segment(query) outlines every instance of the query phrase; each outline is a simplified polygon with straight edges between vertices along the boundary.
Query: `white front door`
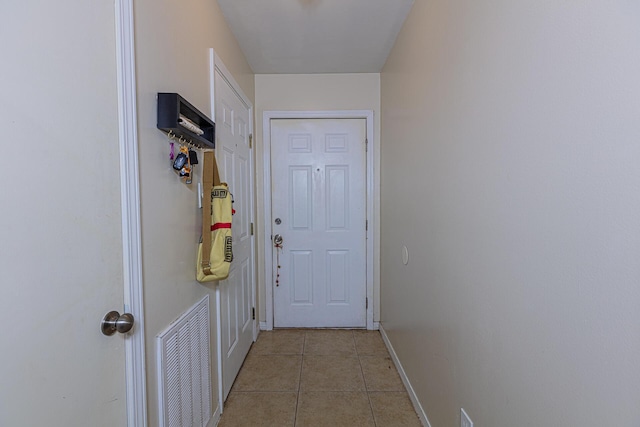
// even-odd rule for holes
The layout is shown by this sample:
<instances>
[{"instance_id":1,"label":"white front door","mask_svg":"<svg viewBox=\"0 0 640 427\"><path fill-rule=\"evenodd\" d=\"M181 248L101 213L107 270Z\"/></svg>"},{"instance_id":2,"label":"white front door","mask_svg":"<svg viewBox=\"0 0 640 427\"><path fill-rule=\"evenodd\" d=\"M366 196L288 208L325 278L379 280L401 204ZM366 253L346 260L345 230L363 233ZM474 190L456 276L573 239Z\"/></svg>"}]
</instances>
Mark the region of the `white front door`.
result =
<instances>
[{"instance_id":1,"label":"white front door","mask_svg":"<svg viewBox=\"0 0 640 427\"><path fill-rule=\"evenodd\" d=\"M4 175L0 191L0 310L4 319L0 357L0 426L127 426L124 343L129 337L119 334L104 336L100 330L101 318L112 309L123 313L123 245L122 241L117 89L113 2L90 2L74 0L67 2L39 2L37 9L25 2L1 2L1 15L21 18L6 21L0 33L7 42L3 46L3 61L11 67L3 67L0 87L4 101L0 107L0 126L8 137L10 149L3 152L5 156L21 158ZM77 25L60 25L66 20L74 21Z\"/></svg>"},{"instance_id":2,"label":"white front door","mask_svg":"<svg viewBox=\"0 0 640 427\"><path fill-rule=\"evenodd\" d=\"M282 247L274 248L274 327L366 327L366 311L366 120L362 119L271 119L272 236L282 235Z\"/></svg>"},{"instance_id":3,"label":"white front door","mask_svg":"<svg viewBox=\"0 0 640 427\"><path fill-rule=\"evenodd\" d=\"M216 153L222 182L226 181L233 196L235 213L232 226L233 246L233 261L228 279L219 283L218 292L220 303L221 350L223 398L226 398L253 341L253 294L254 290L253 239L251 231L253 204L252 153L249 145L250 139L250 109L217 68L214 72L216 132Z\"/></svg>"}]
</instances>

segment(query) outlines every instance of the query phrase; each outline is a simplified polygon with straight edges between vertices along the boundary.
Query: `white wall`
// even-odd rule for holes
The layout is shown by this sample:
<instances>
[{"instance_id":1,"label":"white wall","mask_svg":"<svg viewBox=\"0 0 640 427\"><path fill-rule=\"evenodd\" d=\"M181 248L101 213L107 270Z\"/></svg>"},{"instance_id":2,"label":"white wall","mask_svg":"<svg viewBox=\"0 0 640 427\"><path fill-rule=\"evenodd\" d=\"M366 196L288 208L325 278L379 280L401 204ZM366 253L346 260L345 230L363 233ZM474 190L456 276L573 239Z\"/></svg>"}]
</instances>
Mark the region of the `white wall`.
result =
<instances>
[{"instance_id":1,"label":"white wall","mask_svg":"<svg viewBox=\"0 0 640 427\"><path fill-rule=\"evenodd\" d=\"M271 225L264 224L264 181L263 134L262 123L264 111L280 110L285 111L367 110L374 110L374 146L375 170L379 172L380 134L380 75L373 73L363 74L289 74L255 75L256 139L257 215L258 220L257 229L259 308L259 320L265 322L265 288L273 284L265 284L264 247L264 230ZM374 269L374 320L378 321L379 307L379 273L378 262L376 259ZM379 213L379 197L376 193L374 203L374 210ZM375 244L378 251L379 228L377 225L374 233L376 237ZM376 177L376 188L378 188L378 177Z\"/></svg>"},{"instance_id":2,"label":"white wall","mask_svg":"<svg viewBox=\"0 0 640 427\"><path fill-rule=\"evenodd\" d=\"M201 233L200 224L201 212L197 207L197 180L190 186L181 183L172 168L169 159L169 145L166 135L156 128L156 92L177 92L211 118L209 83L209 48L213 47L248 97L253 101L254 93L254 77L223 17L216 1L192 0L185 2L174 2L163 0L135 0L136 59L138 88L138 121L140 152L141 199L144 289L146 326L149 415L149 426L158 425L155 344L156 335L208 292L214 301L215 284L202 285L195 281L196 248ZM215 361L213 367L213 392L217 396ZM212 321L212 349L215 353L215 322ZM196 170L198 180L202 169L201 164ZM211 314L215 317L215 306Z\"/></svg>"},{"instance_id":3,"label":"white wall","mask_svg":"<svg viewBox=\"0 0 640 427\"><path fill-rule=\"evenodd\" d=\"M381 240L382 322L434 427L459 425L458 414L462 405L478 426L640 426L640 227L640 3L625 0L539 1L434 0L416 2L381 75L382 129L382 231ZM401 264L401 245L409 247L410 261L406 267Z\"/></svg>"}]
</instances>

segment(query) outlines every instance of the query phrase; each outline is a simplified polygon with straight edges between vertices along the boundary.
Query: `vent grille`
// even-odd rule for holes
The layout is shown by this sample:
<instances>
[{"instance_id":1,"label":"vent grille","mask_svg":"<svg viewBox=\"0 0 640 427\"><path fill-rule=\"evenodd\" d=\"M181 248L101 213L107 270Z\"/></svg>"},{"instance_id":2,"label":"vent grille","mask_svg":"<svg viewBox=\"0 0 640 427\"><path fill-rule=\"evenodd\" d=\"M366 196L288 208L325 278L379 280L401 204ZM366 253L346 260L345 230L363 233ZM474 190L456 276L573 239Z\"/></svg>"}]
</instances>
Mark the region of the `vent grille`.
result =
<instances>
[{"instance_id":1,"label":"vent grille","mask_svg":"<svg viewBox=\"0 0 640 427\"><path fill-rule=\"evenodd\" d=\"M160 425L164 427L177 427L206 426L211 417L210 353L209 306L209 297L207 296L186 312L157 337L159 393Z\"/></svg>"}]
</instances>

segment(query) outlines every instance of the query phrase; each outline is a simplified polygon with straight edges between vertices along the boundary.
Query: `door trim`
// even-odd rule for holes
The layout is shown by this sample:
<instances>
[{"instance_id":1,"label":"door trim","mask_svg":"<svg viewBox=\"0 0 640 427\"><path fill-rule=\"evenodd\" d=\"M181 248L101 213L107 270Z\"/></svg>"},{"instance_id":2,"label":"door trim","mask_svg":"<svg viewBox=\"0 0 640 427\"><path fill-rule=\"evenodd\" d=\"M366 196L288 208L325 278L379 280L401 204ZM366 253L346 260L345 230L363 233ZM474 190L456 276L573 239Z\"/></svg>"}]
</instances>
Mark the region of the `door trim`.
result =
<instances>
[{"instance_id":1,"label":"door trim","mask_svg":"<svg viewBox=\"0 0 640 427\"><path fill-rule=\"evenodd\" d=\"M120 162L121 202L121 213L123 256L124 311L133 314L135 321L134 333L124 335L127 426L132 427L143 427L147 425L145 348L141 243L140 198L138 150L136 88L134 39L133 0L116 0L115 7L118 113Z\"/></svg>"},{"instance_id":2,"label":"door trim","mask_svg":"<svg viewBox=\"0 0 640 427\"><path fill-rule=\"evenodd\" d=\"M333 111L263 111L263 144L264 174L263 178L264 204L264 232L265 276L266 330L273 330L274 320L273 281L273 246L271 242L271 125L271 119L365 119L368 144L366 155L366 212L368 223L368 228L366 232L366 296L368 300L368 306L366 310L366 326L369 331L374 329L373 315L374 311L374 249L375 251L374 232L377 220L374 208L375 187L374 162L374 112L370 110L337 110Z\"/></svg>"},{"instance_id":3,"label":"door trim","mask_svg":"<svg viewBox=\"0 0 640 427\"><path fill-rule=\"evenodd\" d=\"M254 120L253 105L249 98L245 95L240 86L212 47L210 49L209 59L210 63L210 109L212 121L216 122L215 111L215 73L217 69L220 74L227 82L240 98L249 111L249 133L253 139L254 127ZM216 339L217 351L218 394L220 409L222 412L224 405L224 396L222 370L222 360L221 323L218 317L217 326L217 335ZM249 198L250 204L250 212L251 222L255 224L256 220L255 211L255 155L253 149L254 143L250 151L250 163L249 167L250 175L250 186L253 190L254 194ZM251 249L253 260L251 266L253 279L251 300L253 307L256 307L256 251L255 234L251 238ZM257 338L259 330L259 325L257 319L253 319L252 329L253 341L255 342ZM216 305L217 317L221 312L220 290L216 285Z\"/></svg>"}]
</instances>

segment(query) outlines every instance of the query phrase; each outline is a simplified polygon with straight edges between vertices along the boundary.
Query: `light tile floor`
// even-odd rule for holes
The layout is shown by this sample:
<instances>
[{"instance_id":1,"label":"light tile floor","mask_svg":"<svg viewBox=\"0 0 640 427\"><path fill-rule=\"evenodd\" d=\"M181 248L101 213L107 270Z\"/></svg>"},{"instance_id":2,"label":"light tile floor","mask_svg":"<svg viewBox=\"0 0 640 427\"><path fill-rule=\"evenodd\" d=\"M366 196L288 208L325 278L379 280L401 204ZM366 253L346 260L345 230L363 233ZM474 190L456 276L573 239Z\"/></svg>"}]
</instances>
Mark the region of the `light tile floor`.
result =
<instances>
[{"instance_id":1,"label":"light tile floor","mask_svg":"<svg viewBox=\"0 0 640 427\"><path fill-rule=\"evenodd\" d=\"M260 333L258 340L253 345L227 399L219 427L263 426L268 427L340 427L375 426L379 427L422 426L378 331L344 330L318 330L288 329Z\"/></svg>"}]
</instances>

